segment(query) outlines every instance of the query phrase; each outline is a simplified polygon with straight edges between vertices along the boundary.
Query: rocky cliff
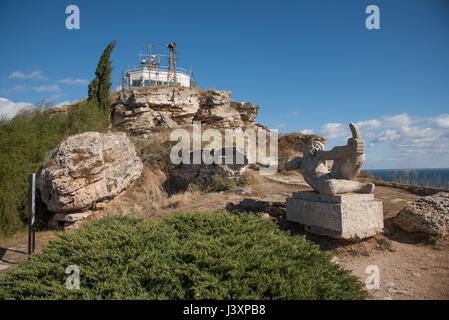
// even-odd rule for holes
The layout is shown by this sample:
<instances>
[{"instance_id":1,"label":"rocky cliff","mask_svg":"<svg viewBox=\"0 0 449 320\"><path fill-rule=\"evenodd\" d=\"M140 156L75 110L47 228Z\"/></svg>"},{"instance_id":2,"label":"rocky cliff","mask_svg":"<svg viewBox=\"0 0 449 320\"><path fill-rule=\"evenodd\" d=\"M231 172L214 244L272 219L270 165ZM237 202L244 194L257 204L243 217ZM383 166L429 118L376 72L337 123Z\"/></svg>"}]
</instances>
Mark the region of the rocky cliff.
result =
<instances>
[{"instance_id":1,"label":"rocky cliff","mask_svg":"<svg viewBox=\"0 0 449 320\"><path fill-rule=\"evenodd\" d=\"M256 118L259 107L247 102L236 102L231 100L231 92L223 90L203 90L193 87L164 87L145 87L124 91L118 98L112 109L113 123L115 127L132 135L145 137L149 135L154 127L161 126L167 128L172 128L179 124L190 124L195 120L212 127L223 128L234 128L239 127L243 128L253 125Z\"/></svg>"}]
</instances>

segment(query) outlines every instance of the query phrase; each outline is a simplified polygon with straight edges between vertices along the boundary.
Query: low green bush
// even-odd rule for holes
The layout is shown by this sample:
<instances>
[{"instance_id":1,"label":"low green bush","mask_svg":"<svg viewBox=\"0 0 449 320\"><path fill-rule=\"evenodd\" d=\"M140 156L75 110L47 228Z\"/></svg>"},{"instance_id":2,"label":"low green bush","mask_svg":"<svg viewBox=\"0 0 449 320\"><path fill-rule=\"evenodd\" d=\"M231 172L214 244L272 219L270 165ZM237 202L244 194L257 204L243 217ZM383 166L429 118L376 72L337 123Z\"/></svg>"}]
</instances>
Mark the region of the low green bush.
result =
<instances>
[{"instance_id":1,"label":"low green bush","mask_svg":"<svg viewBox=\"0 0 449 320\"><path fill-rule=\"evenodd\" d=\"M227 177L221 176L222 175L216 173L216 174L212 175L212 176L207 186L204 188L206 192L217 192L230 190L236 187L236 182L232 179Z\"/></svg>"},{"instance_id":2,"label":"low green bush","mask_svg":"<svg viewBox=\"0 0 449 320\"><path fill-rule=\"evenodd\" d=\"M235 215L225 212L216 214L200 213L181 214L158 222L147 221L129 217L110 217L85 225L78 231L64 234L50 243L41 254L15 267L0 277L0 299L362 299L368 297L362 283L353 276L331 261L331 255L322 251L302 237L289 235L279 230L275 224L250 214ZM66 288L66 268L71 265L78 266L80 273L80 288L72 290Z\"/></svg>"}]
</instances>

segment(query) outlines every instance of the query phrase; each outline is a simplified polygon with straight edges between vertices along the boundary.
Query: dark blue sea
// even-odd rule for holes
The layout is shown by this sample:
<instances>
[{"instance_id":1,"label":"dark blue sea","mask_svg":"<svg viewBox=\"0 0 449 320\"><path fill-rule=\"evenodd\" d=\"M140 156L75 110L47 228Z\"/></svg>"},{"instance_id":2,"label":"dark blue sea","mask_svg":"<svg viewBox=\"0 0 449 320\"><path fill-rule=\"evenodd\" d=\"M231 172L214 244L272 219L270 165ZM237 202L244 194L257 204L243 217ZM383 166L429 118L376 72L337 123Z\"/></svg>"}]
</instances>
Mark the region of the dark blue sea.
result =
<instances>
[{"instance_id":1,"label":"dark blue sea","mask_svg":"<svg viewBox=\"0 0 449 320\"><path fill-rule=\"evenodd\" d=\"M371 173L375 177L380 177L383 181L392 182L396 182L414 185L430 187L440 187L449 188L449 168L439 168L435 169L377 169L363 170Z\"/></svg>"}]
</instances>

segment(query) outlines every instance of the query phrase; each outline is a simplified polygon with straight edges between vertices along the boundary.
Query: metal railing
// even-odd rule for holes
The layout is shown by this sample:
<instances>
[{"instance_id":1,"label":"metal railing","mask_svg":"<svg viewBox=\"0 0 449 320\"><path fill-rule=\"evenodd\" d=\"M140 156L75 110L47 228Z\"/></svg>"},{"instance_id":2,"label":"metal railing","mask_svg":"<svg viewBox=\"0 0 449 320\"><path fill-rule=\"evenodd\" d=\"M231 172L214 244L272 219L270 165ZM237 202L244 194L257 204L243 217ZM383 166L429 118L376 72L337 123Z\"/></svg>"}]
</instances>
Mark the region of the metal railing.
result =
<instances>
[{"instance_id":1,"label":"metal railing","mask_svg":"<svg viewBox=\"0 0 449 320\"><path fill-rule=\"evenodd\" d=\"M127 72L132 71L149 70L147 66L143 66L139 64L137 65L128 66L125 70ZM191 76L191 72L188 70L177 66L176 71L178 74L182 74L190 77ZM168 66L159 66L157 70L157 71L153 70L156 72L159 71L166 72L168 72Z\"/></svg>"}]
</instances>

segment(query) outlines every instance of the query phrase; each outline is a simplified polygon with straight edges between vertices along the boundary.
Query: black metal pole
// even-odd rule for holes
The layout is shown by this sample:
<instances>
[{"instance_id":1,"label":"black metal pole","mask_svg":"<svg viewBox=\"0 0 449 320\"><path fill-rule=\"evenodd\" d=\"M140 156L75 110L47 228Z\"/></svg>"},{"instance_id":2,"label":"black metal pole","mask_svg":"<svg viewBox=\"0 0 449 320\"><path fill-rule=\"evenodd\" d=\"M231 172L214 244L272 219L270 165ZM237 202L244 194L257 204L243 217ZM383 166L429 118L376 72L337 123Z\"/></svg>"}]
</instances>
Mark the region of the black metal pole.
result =
<instances>
[{"instance_id":1,"label":"black metal pole","mask_svg":"<svg viewBox=\"0 0 449 320\"><path fill-rule=\"evenodd\" d=\"M34 253L35 247L35 187L36 173L31 173L29 179L29 212L28 235L28 253L30 259L32 253Z\"/></svg>"}]
</instances>

